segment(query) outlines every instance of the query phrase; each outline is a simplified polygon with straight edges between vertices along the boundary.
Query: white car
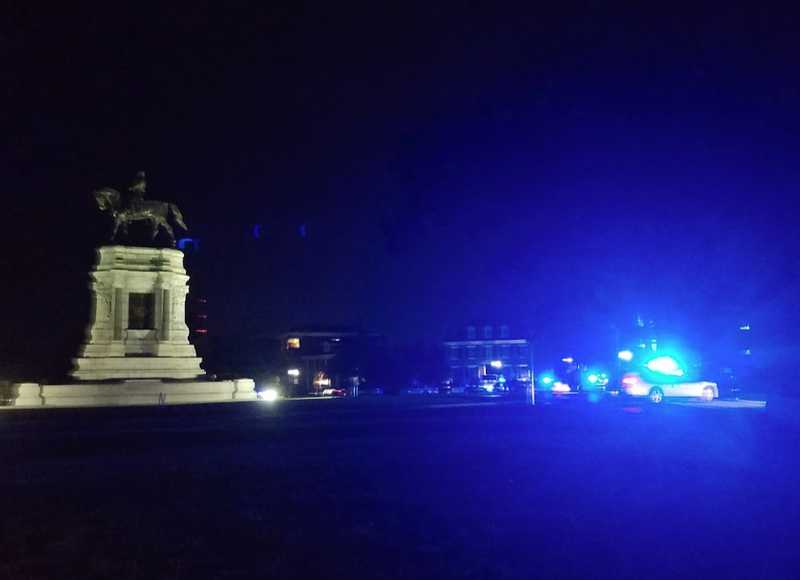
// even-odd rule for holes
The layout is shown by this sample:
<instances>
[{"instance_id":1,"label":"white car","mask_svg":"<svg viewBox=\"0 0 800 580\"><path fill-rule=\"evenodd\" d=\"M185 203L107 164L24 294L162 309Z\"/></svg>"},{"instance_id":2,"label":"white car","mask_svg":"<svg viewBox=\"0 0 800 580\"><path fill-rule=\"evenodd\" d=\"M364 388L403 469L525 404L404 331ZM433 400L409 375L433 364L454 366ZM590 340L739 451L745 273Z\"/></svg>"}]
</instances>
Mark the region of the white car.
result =
<instances>
[{"instance_id":1,"label":"white car","mask_svg":"<svg viewBox=\"0 0 800 580\"><path fill-rule=\"evenodd\" d=\"M647 382L638 373L628 373L622 379L622 389L628 395L638 397L648 397L652 403L661 403L664 398L700 398L706 401L711 401L719 397L718 383L707 381L656 383Z\"/></svg>"}]
</instances>

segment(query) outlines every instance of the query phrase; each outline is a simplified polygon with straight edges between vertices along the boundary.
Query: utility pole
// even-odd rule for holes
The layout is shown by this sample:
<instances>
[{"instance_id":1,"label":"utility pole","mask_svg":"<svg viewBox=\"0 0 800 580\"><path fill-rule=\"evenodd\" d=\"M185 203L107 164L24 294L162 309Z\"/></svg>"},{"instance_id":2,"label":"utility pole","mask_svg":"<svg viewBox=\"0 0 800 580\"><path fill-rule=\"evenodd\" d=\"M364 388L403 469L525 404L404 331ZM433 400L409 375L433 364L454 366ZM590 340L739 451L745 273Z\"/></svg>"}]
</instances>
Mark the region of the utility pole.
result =
<instances>
[{"instance_id":1,"label":"utility pole","mask_svg":"<svg viewBox=\"0 0 800 580\"><path fill-rule=\"evenodd\" d=\"M533 335L532 331L529 335L529 346L528 350L529 354L530 383L530 396L528 399L529 404L535 405L535 380L534 357L534 344Z\"/></svg>"}]
</instances>

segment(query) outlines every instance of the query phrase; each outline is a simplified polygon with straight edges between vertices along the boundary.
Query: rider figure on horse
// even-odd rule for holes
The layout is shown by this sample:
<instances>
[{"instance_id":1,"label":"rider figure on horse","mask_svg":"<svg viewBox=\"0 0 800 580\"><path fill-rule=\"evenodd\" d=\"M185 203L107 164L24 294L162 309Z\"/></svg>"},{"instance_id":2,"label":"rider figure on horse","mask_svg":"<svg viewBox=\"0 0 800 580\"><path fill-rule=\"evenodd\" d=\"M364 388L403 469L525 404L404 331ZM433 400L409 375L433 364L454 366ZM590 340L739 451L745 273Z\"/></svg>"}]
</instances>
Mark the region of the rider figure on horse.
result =
<instances>
[{"instance_id":1,"label":"rider figure on horse","mask_svg":"<svg viewBox=\"0 0 800 580\"><path fill-rule=\"evenodd\" d=\"M133 182L131 184L128 189L129 194L128 199L129 207L134 210L138 210L141 209L144 201L144 195L146 191L146 176L144 171L138 171Z\"/></svg>"}]
</instances>

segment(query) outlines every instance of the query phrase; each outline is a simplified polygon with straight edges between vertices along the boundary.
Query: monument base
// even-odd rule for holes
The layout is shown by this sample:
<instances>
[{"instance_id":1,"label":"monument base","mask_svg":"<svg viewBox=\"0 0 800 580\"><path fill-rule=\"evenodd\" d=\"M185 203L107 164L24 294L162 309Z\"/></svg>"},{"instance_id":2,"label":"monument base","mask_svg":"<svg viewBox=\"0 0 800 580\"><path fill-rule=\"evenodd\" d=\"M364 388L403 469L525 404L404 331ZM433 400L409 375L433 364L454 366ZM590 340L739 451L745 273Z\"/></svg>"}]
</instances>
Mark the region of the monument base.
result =
<instances>
[{"instance_id":1,"label":"monument base","mask_svg":"<svg viewBox=\"0 0 800 580\"><path fill-rule=\"evenodd\" d=\"M73 359L75 369L72 373L75 379L82 381L94 381L110 379L152 379L156 378L181 379L195 379L204 373L200 366L202 359L198 357L112 357L98 358L82 357Z\"/></svg>"},{"instance_id":2,"label":"monument base","mask_svg":"<svg viewBox=\"0 0 800 580\"><path fill-rule=\"evenodd\" d=\"M53 385L34 383L19 383L12 385L9 402L12 408L79 407L130 406L142 405L146 406L248 401L257 400L254 380L245 378L232 380L206 381L131 380L118 383L84 383Z\"/></svg>"},{"instance_id":3,"label":"monument base","mask_svg":"<svg viewBox=\"0 0 800 580\"><path fill-rule=\"evenodd\" d=\"M204 374L194 346L188 341L189 329L186 323L185 307L189 278L183 265L184 255L177 249L111 245L98 248L96 264L91 273L92 309L91 323L87 329L86 339L73 363L72 377L80 381L93 381L115 379L196 379Z\"/></svg>"}]
</instances>

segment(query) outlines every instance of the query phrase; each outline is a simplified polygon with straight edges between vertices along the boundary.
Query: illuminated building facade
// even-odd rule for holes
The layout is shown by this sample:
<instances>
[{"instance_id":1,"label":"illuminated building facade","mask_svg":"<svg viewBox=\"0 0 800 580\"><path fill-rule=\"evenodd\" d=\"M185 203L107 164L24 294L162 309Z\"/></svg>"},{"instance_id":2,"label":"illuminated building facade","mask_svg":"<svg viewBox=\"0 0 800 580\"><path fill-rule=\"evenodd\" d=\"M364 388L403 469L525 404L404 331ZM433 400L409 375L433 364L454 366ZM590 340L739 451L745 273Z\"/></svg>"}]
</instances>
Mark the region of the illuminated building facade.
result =
<instances>
[{"instance_id":1,"label":"illuminated building facade","mask_svg":"<svg viewBox=\"0 0 800 580\"><path fill-rule=\"evenodd\" d=\"M354 376L358 377L371 366L375 357L384 350L385 340L382 335L346 329L299 329L280 335L280 341L287 373L292 372L292 380L295 393L317 393L327 387L347 387Z\"/></svg>"},{"instance_id":2,"label":"illuminated building facade","mask_svg":"<svg viewBox=\"0 0 800 580\"><path fill-rule=\"evenodd\" d=\"M531 378L531 351L530 342L527 338L513 337L507 325L470 325L465 328L463 334L456 339L443 342L450 379L457 385L475 384L488 375L501 376L507 381L516 381L529 382Z\"/></svg>"}]
</instances>

